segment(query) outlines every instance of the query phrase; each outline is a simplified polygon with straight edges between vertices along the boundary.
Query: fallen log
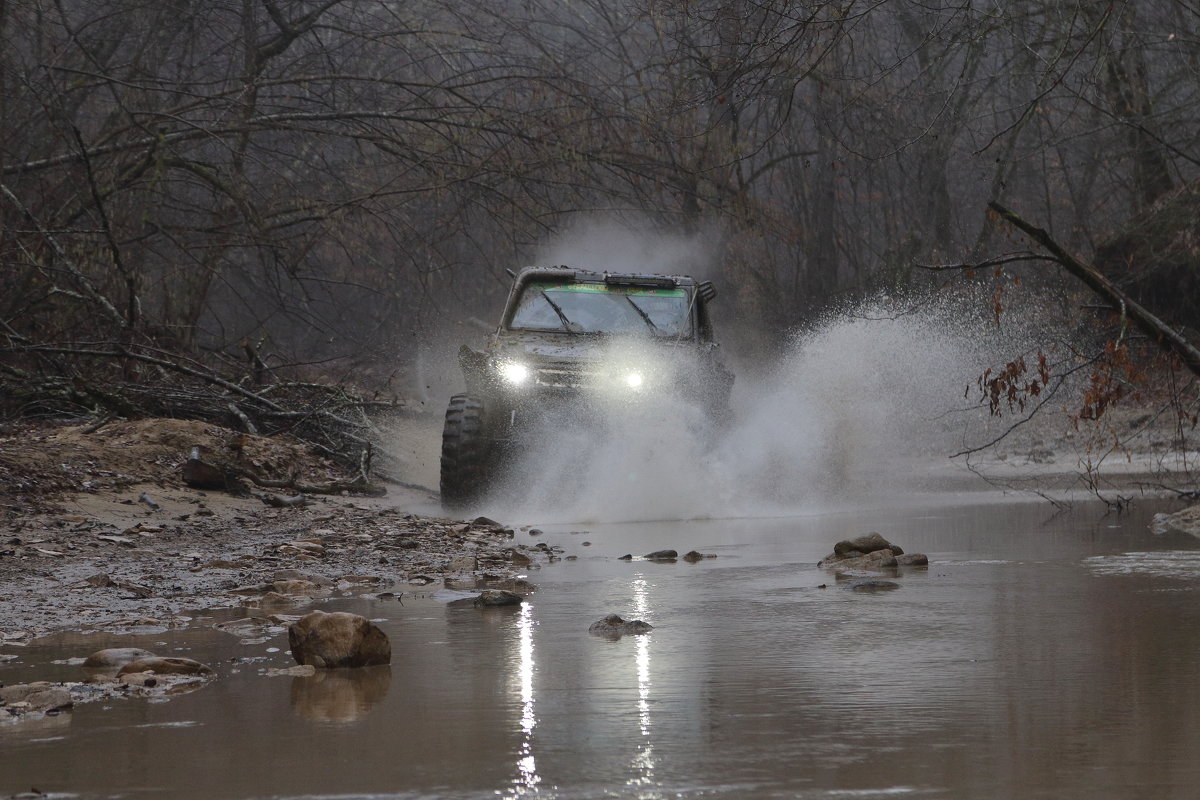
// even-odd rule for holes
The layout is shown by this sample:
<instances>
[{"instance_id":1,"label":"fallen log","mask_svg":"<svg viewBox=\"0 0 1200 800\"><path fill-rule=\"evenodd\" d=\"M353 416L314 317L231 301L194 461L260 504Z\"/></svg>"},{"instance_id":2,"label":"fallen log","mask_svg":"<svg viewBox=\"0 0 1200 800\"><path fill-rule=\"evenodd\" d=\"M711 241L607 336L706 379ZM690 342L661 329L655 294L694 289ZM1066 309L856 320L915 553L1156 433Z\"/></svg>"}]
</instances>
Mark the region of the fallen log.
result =
<instances>
[{"instance_id":1,"label":"fallen log","mask_svg":"<svg viewBox=\"0 0 1200 800\"><path fill-rule=\"evenodd\" d=\"M280 479L266 478L249 467L222 460L219 464L208 461L203 458L199 447L193 447L189 457L182 467L183 479L190 487L221 490L232 488L238 478L247 480L262 488L271 489L290 489L301 494L339 494L346 492L369 496L384 496L387 492L385 488L369 481L361 474L352 479L319 483L303 482L293 475ZM264 499L270 506L275 504Z\"/></svg>"},{"instance_id":2,"label":"fallen log","mask_svg":"<svg viewBox=\"0 0 1200 800\"><path fill-rule=\"evenodd\" d=\"M995 202L989 202L989 207L1004 220L1020 230L1052 254L1054 260L1095 292L1111 307L1165 349L1175 354L1193 374L1200 376L1200 351L1179 333L1131 298L1109 279L1092 266L1075 257L1053 239L1048 232L1031 224L1011 210Z\"/></svg>"}]
</instances>

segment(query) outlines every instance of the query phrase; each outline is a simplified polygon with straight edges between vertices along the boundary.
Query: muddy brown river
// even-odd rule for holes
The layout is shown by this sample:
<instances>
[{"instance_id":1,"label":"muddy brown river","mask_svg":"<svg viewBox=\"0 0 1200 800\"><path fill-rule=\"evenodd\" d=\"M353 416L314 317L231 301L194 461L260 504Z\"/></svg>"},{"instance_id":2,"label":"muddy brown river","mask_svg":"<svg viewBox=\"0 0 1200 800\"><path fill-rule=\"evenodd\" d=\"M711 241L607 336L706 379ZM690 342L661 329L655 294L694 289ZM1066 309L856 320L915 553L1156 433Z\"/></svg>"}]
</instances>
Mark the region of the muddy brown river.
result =
<instances>
[{"instance_id":1,"label":"muddy brown river","mask_svg":"<svg viewBox=\"0 0 1200 800\"><path fill-rule=\"evenodd\" d=\"M1089 504L1059 516L1046 504L1006 502L770 519L594 526L548 525L538 538L575 556L530 573L540 590L518 609L453 608L437 597L404 597L402 601L344 598L324 604L377 618L393 641L392 666L307 677L267 677L261 670L289 665L286 635L250 645L208 627L218 615L197 613L194 628L144 636L60 635L22 648L0 647L20 659L0 667L0 680L79 679L79 667L51 663L107 646L135 645L210 662L221 675L206 689L165 701L126 700L87 704L54 719L0 727L0 795L39 789L60 797L281 798L985 798L1195 798L1200 785L1200 539L1149 532L1150 503L1118 517ZM897 590L872 594L847 591L814 565L837 540L873 530L909 550L929 553L933 566L903 574ZM588 635L589 624L609 612L648 620L655 631L614 641ZM695 564L616 560L663 548L717 554Z\"/></svg>"}]
</instances>

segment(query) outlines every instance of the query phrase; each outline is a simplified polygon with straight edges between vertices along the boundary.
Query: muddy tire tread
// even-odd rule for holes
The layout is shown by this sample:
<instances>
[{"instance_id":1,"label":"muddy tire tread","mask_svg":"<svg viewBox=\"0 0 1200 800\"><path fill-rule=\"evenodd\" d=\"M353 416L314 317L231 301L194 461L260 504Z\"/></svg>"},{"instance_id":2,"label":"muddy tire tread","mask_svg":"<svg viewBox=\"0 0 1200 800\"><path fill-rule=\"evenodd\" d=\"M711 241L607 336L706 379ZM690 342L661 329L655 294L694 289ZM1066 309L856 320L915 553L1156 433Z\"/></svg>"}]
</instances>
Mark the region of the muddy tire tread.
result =
<instances>
[{"instance_id":1,"label":"muddy tire tread","mask_svg":"<svg viewBox=\"0 0 1200 800\"><path fill-rule=\"evenodd\" d=\"M440 489L443 504L449 507L459 507L468 504L480 496L486 484L486 462L487 450L483 427L483 401L467 393L452 396L446 411L441 454Z\"/></svg>"}]
</instances>

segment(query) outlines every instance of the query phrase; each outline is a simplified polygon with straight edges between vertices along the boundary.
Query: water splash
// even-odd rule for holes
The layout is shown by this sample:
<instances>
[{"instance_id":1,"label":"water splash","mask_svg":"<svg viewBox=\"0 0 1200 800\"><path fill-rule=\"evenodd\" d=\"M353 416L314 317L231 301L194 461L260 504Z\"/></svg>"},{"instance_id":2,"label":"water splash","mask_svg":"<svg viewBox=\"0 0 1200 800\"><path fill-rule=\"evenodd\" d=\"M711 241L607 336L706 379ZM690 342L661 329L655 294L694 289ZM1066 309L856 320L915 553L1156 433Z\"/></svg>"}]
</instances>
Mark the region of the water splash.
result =
<instances>
[{"instance_id":1,"label":"water splash","mask_svg":"<svg viewBox=\"0 0 1200 800\"><path fill-rule=\"evenodd\" d=\"M986 366L1007 361L1042 337L1044 315L1029 313L1029 324L998 326L981 316L979 297L958 293L915 302L878 297L830 316L811 330L794 336L786 356L771 369L737 379L732 422L723 428L712 424L704 405L674 395L638 405L620 397L593 397L585 425L561 417L541 426L487 504L503 512L550 521L622 521L813 513L934 488L950 474L966 475L966 467L947 458L953 452L988 439L1012 420L994 420L963 391Z\"/></svg>"}]
</instances>

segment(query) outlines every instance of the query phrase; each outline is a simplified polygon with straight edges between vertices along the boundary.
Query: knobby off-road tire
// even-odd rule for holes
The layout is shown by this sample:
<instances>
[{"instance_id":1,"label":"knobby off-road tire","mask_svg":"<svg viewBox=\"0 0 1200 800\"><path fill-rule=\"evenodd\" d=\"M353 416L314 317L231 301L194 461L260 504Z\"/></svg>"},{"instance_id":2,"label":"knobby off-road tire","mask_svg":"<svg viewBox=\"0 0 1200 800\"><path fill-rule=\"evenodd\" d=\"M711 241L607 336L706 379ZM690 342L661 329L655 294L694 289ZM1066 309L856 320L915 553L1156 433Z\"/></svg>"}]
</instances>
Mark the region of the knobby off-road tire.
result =
<instances>
[{"instance_id":1,"label":"knobby off-road tire","mask_svg":"<svg viewBox=\"0 0 1200 800\"><path fill-rule=\"evenodd\" d=\"M452 397L446 412L441 452L440 491L443 505L449 508L458 508L473 502L482 495L488 481L487 468L488 449L483 427L483 402L474 396L461 394Z\"/></svg>"}]
</instances>

